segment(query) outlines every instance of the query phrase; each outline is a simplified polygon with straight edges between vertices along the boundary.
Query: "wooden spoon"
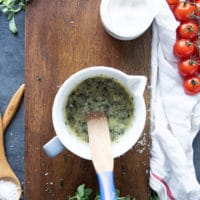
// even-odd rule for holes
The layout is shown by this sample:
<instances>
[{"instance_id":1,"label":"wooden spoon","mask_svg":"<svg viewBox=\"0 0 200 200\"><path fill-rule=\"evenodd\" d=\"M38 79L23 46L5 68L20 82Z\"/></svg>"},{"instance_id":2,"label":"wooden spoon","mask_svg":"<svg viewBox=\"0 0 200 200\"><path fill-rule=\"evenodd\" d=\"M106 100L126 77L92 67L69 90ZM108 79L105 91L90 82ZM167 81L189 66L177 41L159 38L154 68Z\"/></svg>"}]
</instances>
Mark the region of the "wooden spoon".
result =
<instances>
[{"instance_id":1,"label":"wooden spoon","mask_svg":"<svg viewBox=\"0 0 200 200\"><path fill-rule=\"evenodd\" d=\"M21 102L21 100L23 96L25 88L25 84L22 84L15 93L11 99L7 107L3 116L3 132L5 131L16 112Z\"/></svg>"},{"instance_id":2,"label":"wooden spoon","mask_svg":"<svg viewBox=\"0 0 200 200\"><path fill-rule=\"evenodd\" d=\"M4 141L3 126L1 114L0 115L0 180L9 181L13 182L18 188L18 199L20 199L22 190L21 189L21 185L19 180L11 168L6 158L4 147Z\"/></svg>"},{"instance_id":3,"label":"wooden spoon","mask_svg":"<svg viewBox=\"0 0 200 200\"><path fill-rule=\"evenodd\" d=\"M116 193L114 184L113 167L114 163L112 155L111 142L107 119L104 113L100 112L90 112L92 113L87 113L87 122L89 138L89 142L93 164L97 174L100 190L100 196L101 200L116 200Z\"/></svg>"}]
</instances>

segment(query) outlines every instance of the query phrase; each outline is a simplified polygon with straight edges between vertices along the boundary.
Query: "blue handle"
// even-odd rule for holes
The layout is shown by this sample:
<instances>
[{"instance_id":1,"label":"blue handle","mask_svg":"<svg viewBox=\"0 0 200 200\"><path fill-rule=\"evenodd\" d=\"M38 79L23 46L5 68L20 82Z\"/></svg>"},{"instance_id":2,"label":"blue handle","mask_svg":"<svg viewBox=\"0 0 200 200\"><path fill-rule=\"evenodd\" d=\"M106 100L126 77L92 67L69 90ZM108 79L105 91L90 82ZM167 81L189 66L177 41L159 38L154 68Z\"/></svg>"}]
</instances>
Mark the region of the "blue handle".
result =
<instances>
[{"instance_id":1,"label":"blue handle","mask_svg":"<svg viewBox=\"0 0 200 200\"><path fill-rule=\"evenodd\" d=\"M105 172L99 173L97 174L100 190L100 200L117 200L115 187L114 184L114 179L113 172L111 171L107 171Z\"/></svg>"},{"instance_id":2,"label":"blue handle","mask_svg":"<svg viewBox=\"0 0 200 200\"><path fill-rule=\"evenodd\" d=\"M65 149L65 148L58 137L56 136L52 138L48 143L43 146L43 148L46 153L49 157L54 157L60 153L61 151Z\"/></svg>"}]
</instances>

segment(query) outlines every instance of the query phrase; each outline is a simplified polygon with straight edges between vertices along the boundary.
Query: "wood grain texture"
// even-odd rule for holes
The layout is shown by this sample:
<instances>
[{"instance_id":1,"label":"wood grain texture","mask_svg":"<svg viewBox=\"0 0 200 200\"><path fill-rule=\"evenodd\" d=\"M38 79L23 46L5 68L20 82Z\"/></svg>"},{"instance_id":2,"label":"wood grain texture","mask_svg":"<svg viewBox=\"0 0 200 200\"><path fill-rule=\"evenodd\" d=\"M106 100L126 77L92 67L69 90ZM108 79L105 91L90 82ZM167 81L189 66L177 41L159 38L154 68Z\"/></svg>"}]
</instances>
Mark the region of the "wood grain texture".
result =
<instances>
[{"instance_id":1,"label":"wood grain texture","mask_svg":"<svg viewBox=\"0 0 200 200\"><path fill-rule=\"evenodd\" d=\"M150 61L151 31L150 29L141 37L133 41L124 42L116 40L109 36L104 30L101 23L99 15L99 10L100 0L95 1L91 0L70 0L44 1L34 0L27 7L25 27L26 32L25 39L25 81L26 85L25 100L25 200L65 200L67 196L74 193L76 188L79 184L84 183L95 190L98 188L95 172L91 161L84 160L72 154L66 150L53 159L48 158L43 151L42 146L51 138L55 135L52 124L51 111L54 97L59 87L70 75L87 66L102 65L115 67L129 74L145 75L150 78ZM136 146L127 153L119 158L115 159L115 165L114 169L116 186L124 195L129 194L139 200L145 200L149 199L148 175L149 163L149 115L148 113L144 132ZM144 95L148 110L149 104L150 94L147 87Z\"/></svg>"}]
</instances>

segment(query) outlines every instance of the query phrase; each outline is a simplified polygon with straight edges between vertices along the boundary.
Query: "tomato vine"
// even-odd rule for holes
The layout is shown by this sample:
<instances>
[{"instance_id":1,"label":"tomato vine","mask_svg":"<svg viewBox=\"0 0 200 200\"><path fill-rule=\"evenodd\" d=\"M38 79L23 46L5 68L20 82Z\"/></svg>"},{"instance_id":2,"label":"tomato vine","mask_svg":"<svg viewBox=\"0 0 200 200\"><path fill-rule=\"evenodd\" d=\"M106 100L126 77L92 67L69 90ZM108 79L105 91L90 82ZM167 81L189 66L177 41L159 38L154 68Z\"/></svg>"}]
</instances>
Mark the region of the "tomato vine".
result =
<instances>
[{"instance_id":1,"label":"tomato vine","mask_svg":"<svg viewBox=\"0 0 200 200\"><path fill-rule=\"evenodd\" d=\"M174 45L174 53L179 59L178 69L181 76L183 80L183 87L186 93L190 95L194 95L200 92L200 0L166 0L170 7L177 21L181 22L176 31L177 37L176 41Z\"/></svg>"}]
</instances>

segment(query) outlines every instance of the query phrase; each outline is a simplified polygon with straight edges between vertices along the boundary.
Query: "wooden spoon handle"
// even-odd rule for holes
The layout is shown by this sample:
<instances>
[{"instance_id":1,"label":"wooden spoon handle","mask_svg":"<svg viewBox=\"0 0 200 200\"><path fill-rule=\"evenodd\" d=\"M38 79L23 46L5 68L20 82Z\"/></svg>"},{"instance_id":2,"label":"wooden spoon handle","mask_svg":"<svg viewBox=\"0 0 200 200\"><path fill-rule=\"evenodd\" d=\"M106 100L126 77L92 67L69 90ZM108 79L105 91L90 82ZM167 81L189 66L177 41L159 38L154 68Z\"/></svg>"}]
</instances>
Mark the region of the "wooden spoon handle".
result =
<instances>
[{"instance_id":1,"label":"wooden spoon handle","mask_svg":"<svg viewBox=\"0 0 200 200\"><path fill-rule=\"evenodd\" d=\"M93 164L97 173L98 181L100 189L100 199L103 200L117 200L115 188L114 183L113 171L113 167L114 163L112 153L111 142L108 124L107 119L105 113L99 112L90 112L92 113L87 113L87 123L89 138L89 143Z\"/></svg>"},{"instance_id":2,"label":"wooden spoon handle","mask_svg":"<svg viewBox=\"0 0 200 200\"><path fill-rule=\"evenodd\" d=\"M2 162L4 164L6 159L5 154L4 143L3 128L2 117L0 112L0 156L1 160L0 158L0 164L2 168ZM2 169L1 170L2 172Z\"/></svg>"},{"instance_id":3,"label":"wooden spoon handle","mask_svg":"<svg viewBox=\"0 0 200 200\"><path fill-rule=\"evenodd\" d=\"M15 114L19 106L24 93L25 88L25 84L22 84L18 89L11 99L5 111L3 118L3 133L7 127Z\"/></svg>"}]
</instances>

